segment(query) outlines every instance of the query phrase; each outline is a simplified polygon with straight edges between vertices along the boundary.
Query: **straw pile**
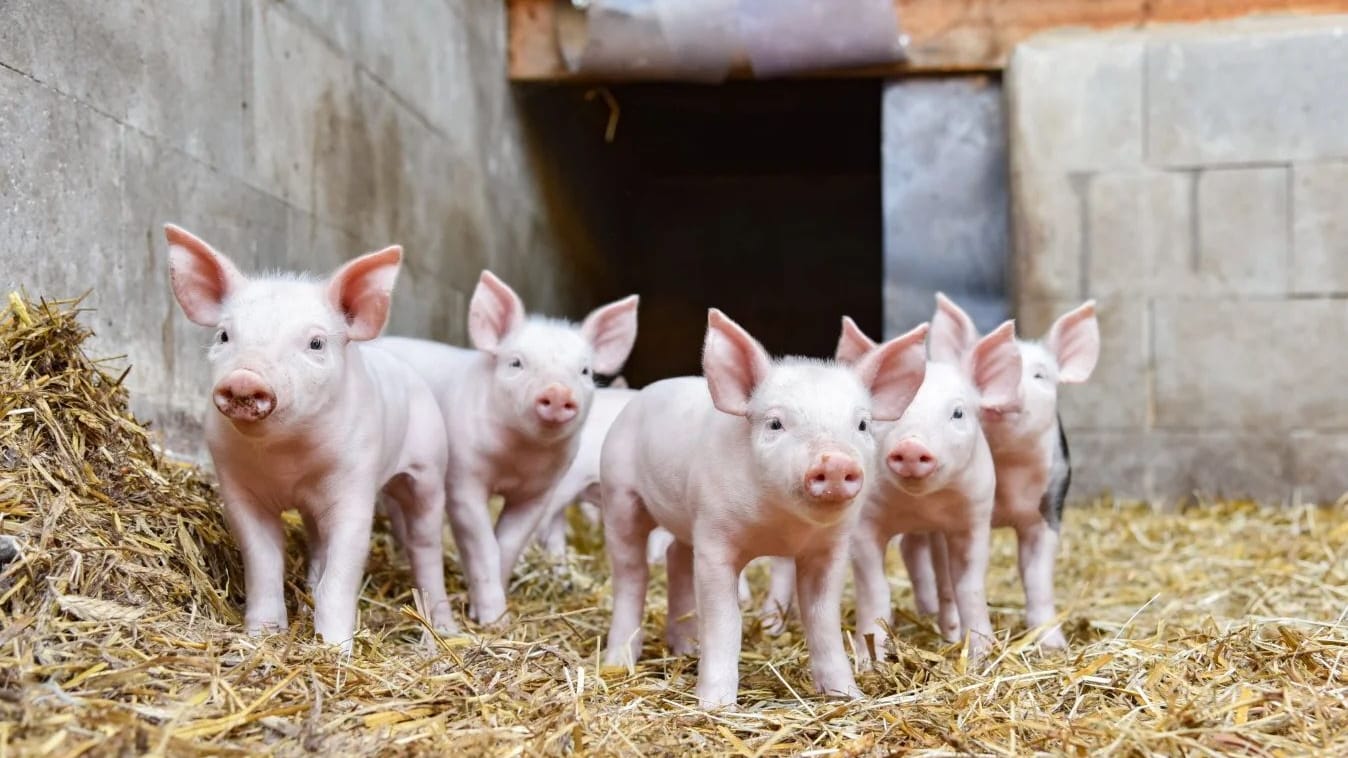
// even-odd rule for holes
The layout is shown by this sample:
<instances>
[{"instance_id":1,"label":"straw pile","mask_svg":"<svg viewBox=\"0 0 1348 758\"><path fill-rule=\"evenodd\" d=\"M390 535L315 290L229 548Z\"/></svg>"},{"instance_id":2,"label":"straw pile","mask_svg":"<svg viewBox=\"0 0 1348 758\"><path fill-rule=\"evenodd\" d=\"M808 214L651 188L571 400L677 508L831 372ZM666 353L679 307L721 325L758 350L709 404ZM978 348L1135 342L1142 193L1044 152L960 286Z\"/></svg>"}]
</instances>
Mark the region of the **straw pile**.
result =
<instances>
[{"instance_id":1,"label":"straw pile","mask_svg":"<svg viewBox=\"0 0 1348 758\"><path fill-rule=\"evenodd\" d=\"M597 652L607 621L607 575L596 534L587 533L563 576L531 556L512 589L513 625L446 640L430 637L412 609L407 573L380 524L361 605L361 635L349 659L312 642L300 569L302 532L291 529L291 631L257 640L240 633L241 574L213 489L197 471L160 458L146 429L129 415L120 378L85 357L73 303L34 305L13 297L0 322L0 533L0 586L0 755L329 753L610 754L876 755L909 751L975 753L1348 754L1348 642L1343 627L1348 520L1340 509L1263 509L1245 503L1207 503L1180 514L1102 502L1069 511L1059 582L1072 652L1042 657L1024 645L1012 540L998 534L989 591L1005 644L991 663L973 668L923 621L900 617L898 661L859 680L871 699L845 703L813 697L799 626L775 640L747 623L740 711L707 715L694 708L695 660L662 658L663 597L657 581L647 622L647 657L635 672L598 670ZM904 580L896 577L897 603L912 605ZM450 560L451 590L462 594L455 563Z\"/></svg>"}]
</instances>

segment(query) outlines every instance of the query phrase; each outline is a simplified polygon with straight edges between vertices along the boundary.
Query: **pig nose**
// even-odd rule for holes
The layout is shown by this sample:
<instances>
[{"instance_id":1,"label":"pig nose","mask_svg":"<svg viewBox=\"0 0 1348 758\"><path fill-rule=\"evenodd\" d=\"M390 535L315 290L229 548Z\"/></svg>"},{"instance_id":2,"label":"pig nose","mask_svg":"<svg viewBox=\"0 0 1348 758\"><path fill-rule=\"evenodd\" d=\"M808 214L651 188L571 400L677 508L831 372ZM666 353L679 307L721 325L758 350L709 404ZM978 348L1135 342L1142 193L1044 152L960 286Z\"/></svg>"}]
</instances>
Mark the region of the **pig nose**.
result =
<instances>
[{"instance_id":1,"label":"pig nose","mask_svg":"<svg viewBox=\"0 0 1348 758\"><path fill-rule=\"evenodd\" d=\"M921 479L929 476L936 470L938 463L932 452L918 441L913 439L905 439L898 443L889 454L887 463L891 470L900 477Z\"/></svg>"},{"instance_id":2,"label":"pig nose","mask_svg":"<svg viewBox=\"0 0 1348 758\"><path fill-rule=\"evenodd\" d=\"M251 371L240 369L230 373L214 388L213 399L218 410L228 418L241 421L259 421L270 415L275 407L276 396L259 375Z\"/></svg>"},{"instance_id":3,"label":"pig nose","mask_svg":"<svg viewBox=\"0 0 1348 758\"><path fill-rule=\"evenodd\" d=\"M855 498L860 491L864 480L863 470L851 457L838 453L824 453L815 464L805 474L805 489L810 496L819 501L832 504L840 504Z\"/></svg>"},{"instance_id":4,"label":"pig nose","mask_svg":"<svg viewBox=\"0 0 1348 758\"><path fill-rule=\"evenodd\" d=\"M553 383L547 386L537 398L535 402L535 410L537 414L545 423L561 425L568 422L578 415L578 407L570 389L562 385Z\"/></svg>"}]
</instances>

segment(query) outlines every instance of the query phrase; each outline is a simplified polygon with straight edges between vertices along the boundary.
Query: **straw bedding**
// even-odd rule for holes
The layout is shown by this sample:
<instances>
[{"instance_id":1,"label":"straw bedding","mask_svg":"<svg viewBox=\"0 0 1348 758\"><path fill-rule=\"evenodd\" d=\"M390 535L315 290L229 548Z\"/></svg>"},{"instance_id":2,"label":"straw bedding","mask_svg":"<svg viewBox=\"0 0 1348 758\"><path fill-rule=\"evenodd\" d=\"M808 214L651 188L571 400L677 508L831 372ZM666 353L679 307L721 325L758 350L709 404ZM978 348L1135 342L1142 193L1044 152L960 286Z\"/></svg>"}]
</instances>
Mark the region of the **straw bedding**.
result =
<instances>
[{"instance_id":1,"label":"straw bedding","mask_svg":"<svg viewBox=\"0 0 1348 758\"><path fill-rule=\"evenodd\" d=\"M663 657L661 571L656 568L648 617L646 657L634 672L599 670L597 653L607 622L607 573L598 536L583 527L569 566L558 574L535 555L516 573L510 626L443 640L430 634L415 611L406 568L379 524L362 597L359 639L350 658L313 643L301 578L302 530L291 528L291 631L259 640L241 634L242 571L207 476L159 456L150 433L128 413L120 375L85 357L75 303L33 304L13 295L0 323L0 569L0 755L325 753L610 754L876 755L910 751L947 753L1348 754L1348 639L1343 628L1348 520L1340 508L1263 509L1247 503L1205 503L1176 514L1103 501L1069 510L1057 583L1072 647L1068 654L1041 655L1026 645L1011 535L997 534L988 591L1004 645L987 665L969 666L958 648L942 644L927 621L899 615L897 661L858 680L870 699L844 703L812 696L800 626L771 639L747 615L739 711L705 714L694 708L695 659ZM896 604L908 608L912 601L895 559ZM448 565L452 593L464 597L455 561Z\"/></svg>"}]
</instances>

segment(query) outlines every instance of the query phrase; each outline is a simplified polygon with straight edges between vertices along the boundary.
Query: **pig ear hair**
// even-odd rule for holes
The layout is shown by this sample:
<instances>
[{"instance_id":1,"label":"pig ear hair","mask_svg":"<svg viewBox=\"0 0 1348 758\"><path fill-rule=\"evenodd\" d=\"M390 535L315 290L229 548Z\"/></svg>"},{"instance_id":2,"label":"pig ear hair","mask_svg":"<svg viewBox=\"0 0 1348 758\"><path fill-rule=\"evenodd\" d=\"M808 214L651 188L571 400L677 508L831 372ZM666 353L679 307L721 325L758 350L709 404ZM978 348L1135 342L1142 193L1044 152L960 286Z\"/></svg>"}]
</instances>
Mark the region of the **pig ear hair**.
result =
<instances>
[{"instance_id":1,"label":"pig ear hair","mask_svg":"<svg viewBox=\"0 0 1348 758\"><path fill-rule=\"evenodd\" d=\"M900 417L912 402L925 378L927 358L924 344L929 328L925 322L912 330L865 353L854 365L854 369L872 395L872 415L876 420L891 421Z\"/></svg>"},{"instance_id":2,"label":"pig ear hair","mask_svg":"<svg viewBox=\"0 0 1348 758\"><path fill-rule=\"evenodd\" d=\"M979 334L976 326L970 316L943 293L937 292L935 296L937 308L931 322L929 352L933 361L957 364L979 340Z\"/></svg>"},{"instance_id":3,"label":"pig ear hair","mask_svg":"<svg viewBox=\"0 0 1348 758\"><path fill-rule=\"evenodd\" d=\"M750 334L719 310L712 307L708 314L708 323L703 352L703 370L715 408L725 413L742 417L748 414L750 400L757 386L766 378L771 366L771 358L765 349Z\"/></svg>"},{"instance_id":4,"label":"pig ear hair","mask_svg":"<svg viewBox=\"0 0 1348 758\"><path fill-rule=\"evenodd\" d=\"M507 335L523 323L526 317L524 304L514 290L488 270L483 270L469 304L468 330L471 343L476 349L486 352L494 352Z\"/></svg>"},{"instance_id":5,"label":"pig ear hair","mask_svg":"<svg viewBox=\"0 0 1348 758\"><path fill-rule=\"evenodd\" d=\"M1088 380L1098 361L1100 350L1100 335L1094 300L1090 300L1077 308L1059 317L1052 326L1045 340L1046 346L1055 356L1059 365L1059 381L1063 383L1080 383Z\"/></svg>"},{"instance_id":6,"label":"pig ear hair","mask_svg":"<svg viewBox=\"0 0 1348 758\"><path fill-rule=\"evenodd\" d=\"M842 330L835 353L835 359L840 363L847 365L855 364L863 356L875 348L877 343L866 335L854 321L848 316L842 316Z\"/></svg>"},{"instance_id":7,"label":"pig ear hair","mask_svg":"<svg viewBox=\"0 0 1348 758\"><path fill-rule=\"evenodd\" d=\"M601 374L616 374L621 370L632 350L637 336L639 295L632 295L596 309L587 316L582 325L582 334L594 349L594 360L592 371Z\"/></svg>"},{"instance_id":8,"label":"pig ear hair","mask_svg":"<svg viewBox=\"0 0 1348 758\"><path fill-rule=\"evenodd\" d=\"M227 257L214 250L211 246L184 229L173 224L165 224L164 229L169 246L169 261L170 283L176 299L189 320L200 325L214 327L221 321L223 302L234 292L247 283L247 279Z\"/></svg>"},{"instance_id":9,"label":"pig ear hair","mask_svg":"<svg viewBox=\"0 0 1348 758\"><path fill-rule=\"evenodd\" d=\"M379 335L388 320L392 292L400 266L403 252L400 246L394 245L375 252L367 253L345 264L332 275L329 284L329 299L346 320L348 338L358 341L373 339Z\"/></svg>"},{"instance_id":10,"label":"pig ear hair","mask_svg":"<svg viewBox=\"0 0 1348 758\"><path fill-rule=\"evenodd\" d=\"M1005 412L1018 410L1021 404L1020 391L1022 376L1022 357L1015 339L1014 321L1007 321L976 343L968 358L968 372L973 383L980 393L982 408Z\"/></svg>"}]
</instances>

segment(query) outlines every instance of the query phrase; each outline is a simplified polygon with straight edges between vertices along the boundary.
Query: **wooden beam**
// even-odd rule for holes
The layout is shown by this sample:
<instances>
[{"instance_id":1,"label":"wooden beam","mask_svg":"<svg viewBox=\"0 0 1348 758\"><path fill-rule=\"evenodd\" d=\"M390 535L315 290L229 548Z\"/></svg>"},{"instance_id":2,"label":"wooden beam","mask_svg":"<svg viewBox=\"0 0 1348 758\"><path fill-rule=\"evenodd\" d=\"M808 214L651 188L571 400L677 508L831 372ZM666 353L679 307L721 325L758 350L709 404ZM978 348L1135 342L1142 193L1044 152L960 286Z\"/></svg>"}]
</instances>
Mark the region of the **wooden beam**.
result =
<instances>
[{"instance_id":1,"label":"wooden beam","mask_svg":"<svg viewBox=\"0 0 1348 758\"><path fill-rule=\"evenodd\" d=\"M849 77L997 71L1003 67L1015 45L1035 33L1061 27L1110 28L1136 28L1156 24L1222 20L1252 15L1348 13L1348 0L894 0L903 32L909 36L909 61L902 64L824 72L816 75ZM557 5L568 0L507 0L508 15L509 76L515 81L579 81L564 64L557 42ZM747 77L753 74L741 66L731 72L731 77Z\"/></svg>"}]
</instances>

